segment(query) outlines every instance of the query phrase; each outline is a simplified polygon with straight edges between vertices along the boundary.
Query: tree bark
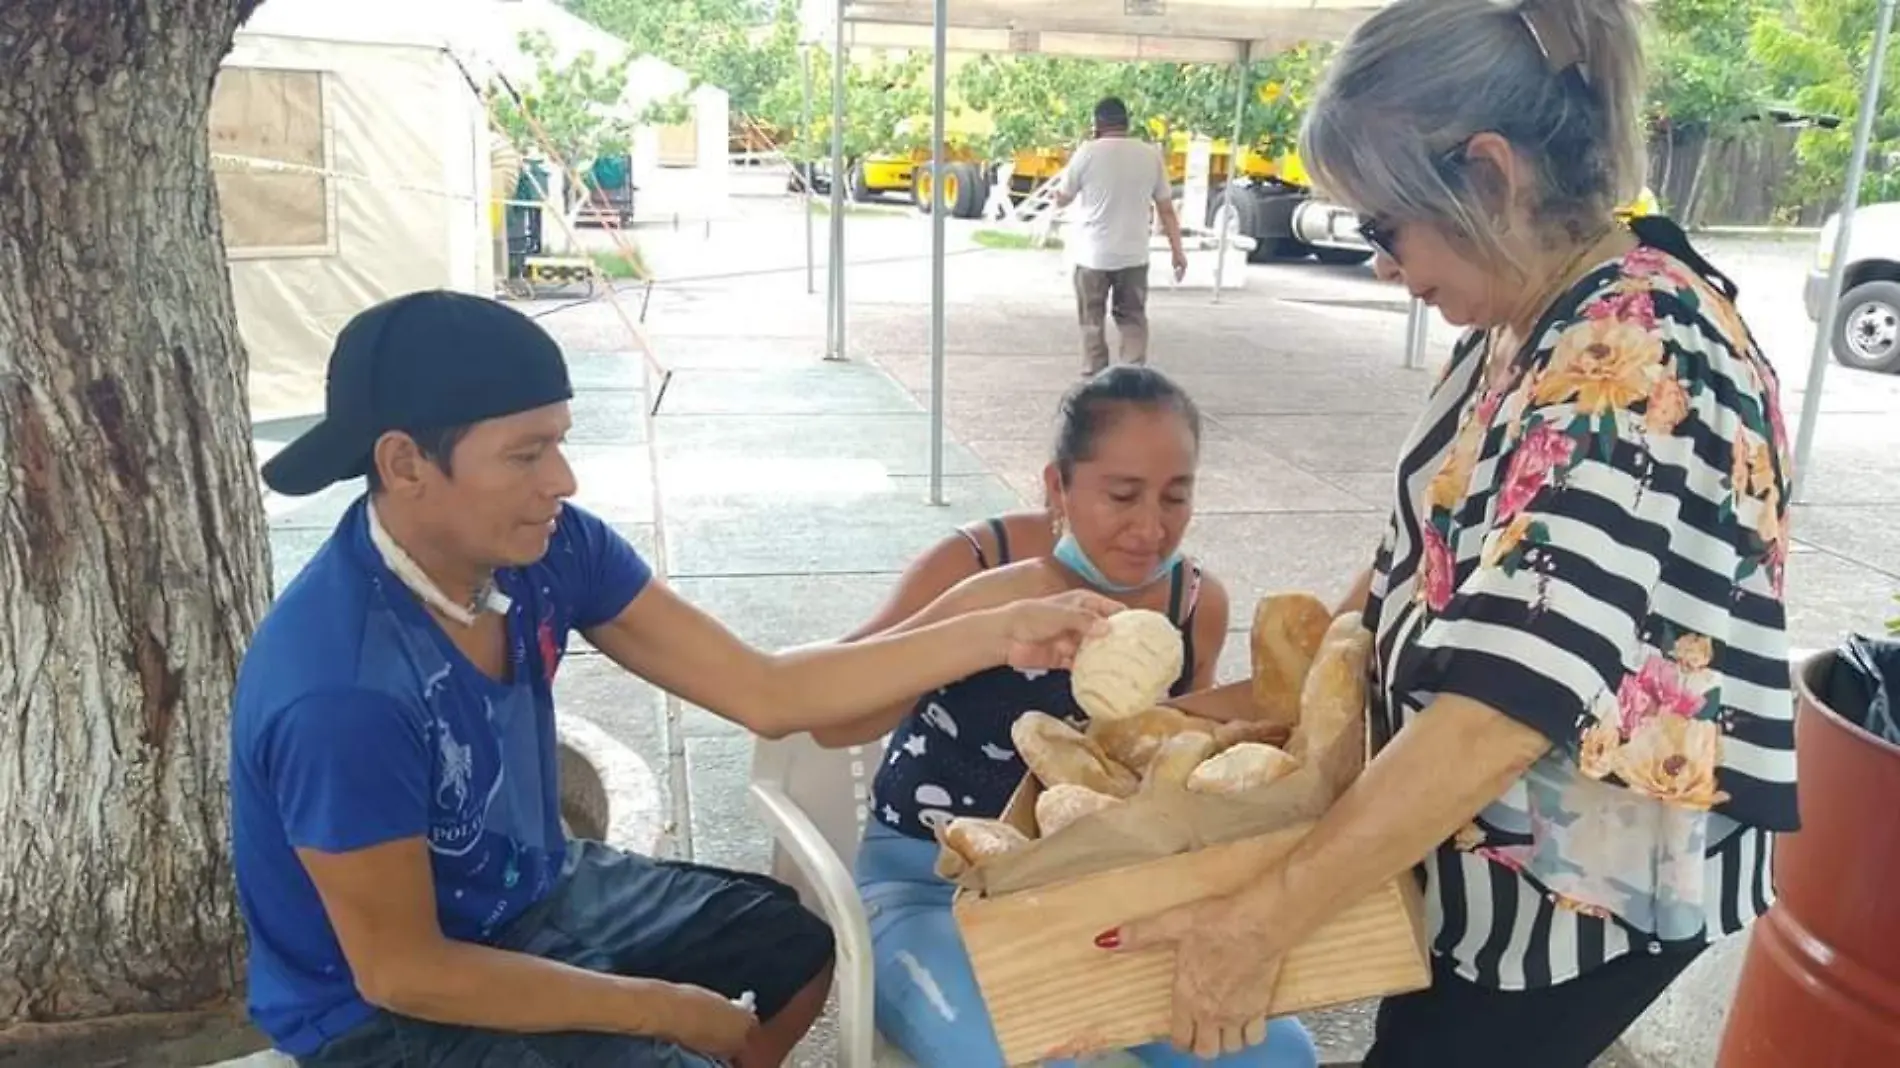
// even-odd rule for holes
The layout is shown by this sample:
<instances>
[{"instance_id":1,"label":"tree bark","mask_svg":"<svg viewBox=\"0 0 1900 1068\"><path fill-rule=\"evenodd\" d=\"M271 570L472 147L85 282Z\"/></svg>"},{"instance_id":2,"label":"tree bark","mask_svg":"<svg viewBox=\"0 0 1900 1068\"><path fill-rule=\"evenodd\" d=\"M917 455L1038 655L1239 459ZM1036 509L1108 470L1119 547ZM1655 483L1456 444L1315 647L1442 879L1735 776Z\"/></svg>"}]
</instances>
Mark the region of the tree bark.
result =
<instances>
[{"instance_id":1,"label":"tree bark","mask_svg":"<svg viewBox=\"0 0 1900 1068\"><path fill-rule=\"evenodd\" d=\"M200 1006L233 990L243 954L229 855L227 728L236 664L268 600L267 542L247 418L246 371L223 252L206 129L213 77L255 0L6 0L0 8L0 562L0 1026Z\"/></svg>"}]
</instances>

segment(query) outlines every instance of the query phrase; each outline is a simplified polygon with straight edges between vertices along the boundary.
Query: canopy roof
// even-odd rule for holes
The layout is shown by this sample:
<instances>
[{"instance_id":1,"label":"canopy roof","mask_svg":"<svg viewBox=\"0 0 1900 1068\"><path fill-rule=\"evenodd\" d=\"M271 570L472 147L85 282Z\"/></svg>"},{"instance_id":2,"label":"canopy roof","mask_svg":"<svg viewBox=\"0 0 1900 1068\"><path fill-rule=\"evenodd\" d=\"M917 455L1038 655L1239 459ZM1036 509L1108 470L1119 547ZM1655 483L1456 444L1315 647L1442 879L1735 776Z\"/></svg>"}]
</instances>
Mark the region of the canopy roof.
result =
<instances>
[{"instance_id":1,"label":"canopy roof","mask_svg":"<svg viewBox=\"0 0 1900 1068\"><path fill-rule=\"evenodd\" d=\"M1304 41L1339 40L1390 0L952 0L948 4L948 50L995 54L1036 53L1105 59L1227 63L1271 55ZM847 47L929 50L932 43L934 0L842 0ZM837 0L807 0L807 26L815 39L824 39L836 15Z\"/></svg>"}]
</instances>

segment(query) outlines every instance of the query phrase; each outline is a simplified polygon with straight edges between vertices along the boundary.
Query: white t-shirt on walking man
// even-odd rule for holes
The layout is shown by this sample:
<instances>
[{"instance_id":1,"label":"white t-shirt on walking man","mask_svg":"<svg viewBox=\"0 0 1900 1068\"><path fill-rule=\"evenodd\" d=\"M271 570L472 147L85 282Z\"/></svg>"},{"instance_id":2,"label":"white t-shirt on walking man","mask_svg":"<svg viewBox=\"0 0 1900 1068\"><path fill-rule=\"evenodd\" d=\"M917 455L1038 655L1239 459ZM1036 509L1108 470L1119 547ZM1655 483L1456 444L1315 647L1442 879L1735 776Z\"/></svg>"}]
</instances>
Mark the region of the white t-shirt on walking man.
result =
<instances>
[{"instance_id":1,"label":"white t-shirt on walking man","mask_svg":"<svg viewBox=\"0 0 1900 1068\"><path fill-rule=\"evenodd\" d=\"M1059 192L1076 198L1069 206L1070 234L1067 241L1076 265L1099 270L1118 270L1148 264L1152 205L1173 195L1159 146L1124 136L1095 138L1083 143L1072 157L1059 182Z\"/></svg>"}]
</instances>

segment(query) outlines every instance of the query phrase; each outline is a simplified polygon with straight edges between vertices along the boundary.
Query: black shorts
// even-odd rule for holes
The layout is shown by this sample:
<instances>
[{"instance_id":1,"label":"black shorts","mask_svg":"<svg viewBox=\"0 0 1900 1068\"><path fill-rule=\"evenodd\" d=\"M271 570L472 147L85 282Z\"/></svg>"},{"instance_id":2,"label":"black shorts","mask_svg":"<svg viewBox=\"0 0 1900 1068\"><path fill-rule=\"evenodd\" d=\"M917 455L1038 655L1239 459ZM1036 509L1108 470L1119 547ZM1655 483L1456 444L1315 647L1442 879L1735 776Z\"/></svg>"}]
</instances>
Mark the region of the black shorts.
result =
<instances>
[{"instance_id":1,"label":"black shorts","mask_svg":"<svg viewBox=\"0 0 1900 1068\"><path fill-rule=\"evenodd\" d=\"M597 842L570 842L566 870L552 893L508 927L496 946L597 971L699 986L735 999L751 990L760 1020L769 1020L830 966L834 946L831 928L800 904L791 889L765 876L631 855ZM324 1068L712 1068L715 1062L668 1042L650 1038L589 1033L518 1034L428 1023L385 1012L331 1042L300 1064Z\"/></svg>"}]
</instances>

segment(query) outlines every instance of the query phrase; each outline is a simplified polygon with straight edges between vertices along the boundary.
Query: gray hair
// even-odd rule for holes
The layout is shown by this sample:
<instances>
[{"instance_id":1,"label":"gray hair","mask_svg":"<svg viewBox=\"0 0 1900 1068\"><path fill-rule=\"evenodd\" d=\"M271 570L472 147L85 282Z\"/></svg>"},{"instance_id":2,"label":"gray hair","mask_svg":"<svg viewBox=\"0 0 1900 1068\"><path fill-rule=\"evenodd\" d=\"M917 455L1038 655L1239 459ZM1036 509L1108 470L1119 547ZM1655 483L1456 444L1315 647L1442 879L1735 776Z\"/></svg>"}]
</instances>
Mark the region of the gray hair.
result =
<instances>
[{"instance_id":1,"label":"gray hair","mask_svg":"<svg viewBox=\"0 0 1900 1068\"><path fill-rule=\"evenodd\" d=\"M1493 260L1504 259L1497 175L1454 165L1458 151L1474 135L1491 131L1505 138L1531 166L1536 183L1531 207L1540 223L1566 230L1573 241L1609 218L1615 206L1635 198L1643 186L1647 160L1641 116L1646 68L1637 0L1400 0L1375 14L1357 29L1330 65L1303 125L1300 154L1318 189L1368 217L1398 221L1429 220Z\"/></svg>"}]
</instances>

